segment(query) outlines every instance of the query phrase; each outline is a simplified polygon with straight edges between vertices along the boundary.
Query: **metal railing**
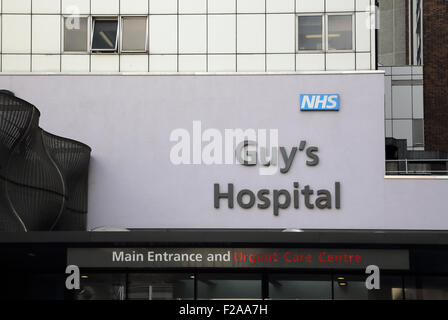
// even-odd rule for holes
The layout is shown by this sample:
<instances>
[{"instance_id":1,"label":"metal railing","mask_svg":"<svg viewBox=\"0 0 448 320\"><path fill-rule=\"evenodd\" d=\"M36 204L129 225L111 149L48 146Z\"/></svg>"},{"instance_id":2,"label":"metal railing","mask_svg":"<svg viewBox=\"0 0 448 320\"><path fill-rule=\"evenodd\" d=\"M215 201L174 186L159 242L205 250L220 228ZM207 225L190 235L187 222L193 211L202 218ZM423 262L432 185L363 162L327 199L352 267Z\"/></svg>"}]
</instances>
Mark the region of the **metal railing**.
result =
<instances>
[{"instance_id":1,"label":"metal railing","mask_svg":"<svg viewBox=\"0 0 448 320\"><path fill-rule=\"evenodd\" d=\"M448 175L448 159L402 159L400 160L386 160L386 175Z\"/></svg>"}]
</instances>

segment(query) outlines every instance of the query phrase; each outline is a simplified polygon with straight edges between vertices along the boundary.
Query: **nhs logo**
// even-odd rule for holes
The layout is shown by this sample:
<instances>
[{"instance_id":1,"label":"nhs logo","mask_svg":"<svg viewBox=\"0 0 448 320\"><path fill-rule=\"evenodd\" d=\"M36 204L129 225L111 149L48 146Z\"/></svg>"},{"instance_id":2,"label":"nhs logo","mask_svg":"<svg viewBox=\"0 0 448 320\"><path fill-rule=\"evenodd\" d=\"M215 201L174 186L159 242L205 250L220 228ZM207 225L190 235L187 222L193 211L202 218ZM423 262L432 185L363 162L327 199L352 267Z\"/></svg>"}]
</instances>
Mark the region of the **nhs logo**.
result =
<instances>
[{"instance_id":1,"label":"nhs logo","mask_svg":"<svg viewBox=\"0 0 448 320\"><path fill-rule=\"evenodd\" d=\"M300 110L305 111L339 111L339 94L300 94Z\"/></svg>"}]
</instances>

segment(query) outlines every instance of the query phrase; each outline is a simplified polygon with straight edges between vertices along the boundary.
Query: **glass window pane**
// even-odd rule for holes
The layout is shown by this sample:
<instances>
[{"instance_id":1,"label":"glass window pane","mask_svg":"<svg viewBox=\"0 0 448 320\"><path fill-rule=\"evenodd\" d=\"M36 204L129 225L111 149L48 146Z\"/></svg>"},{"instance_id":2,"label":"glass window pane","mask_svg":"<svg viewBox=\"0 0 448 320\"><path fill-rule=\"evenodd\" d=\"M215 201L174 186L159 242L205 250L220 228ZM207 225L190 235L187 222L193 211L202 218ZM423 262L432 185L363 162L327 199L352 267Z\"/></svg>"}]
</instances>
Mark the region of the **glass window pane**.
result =
<instances>
[{"instance_id":1,"label":"glass window pane","mask_svg":"<svg viewBox=\"0 0 448 320\"><path fill-rule=\"evenodd\" d=\"M416 298L420 300L448 300L448 277L434 276L422 276L417 278L417 284L418 288L416 290ZM411 297L407 298L410 294L406 291L406 299L411 299Z\"/></svg>"},{"instance_id":2,"label":"glass window pane","mask_svg":"<svg viewBox=\"0 0 448 320\"><path fill-rule=\"evenodd\" d=\"M135 273L133 274L129 274L128 295L128 300L189 300L194 299L194 276L187 274L157 274Z\"/></svg>"},{"instance_id":3,"label":"glass window pane","mask_svg":"<svg viewBox=\"0 0 448 320\"><path fill-rule=\"evenodd\" d=\"M124 17L122 22L122 50L127 51L146 51L146 44L147 32L146 17Z\"/></svg>"},{"instance_id":4,"label":"glass window pane","mask_svg":"<svg viewBox=\"0 0 448 320\"><path fill-rule=\"evenodd\" d=\"M423 119L414 119L413 122L413 142L415 147L420 147L424 146L424 131L423 126L424 128L424 123Z\"/></svg>"},{"instance_id":5,"label":"glass window pane","mask_svg":"<svg viewBox=\"0 0 448 320\"><path fill-rule=\"evenodd\" d=\"M126 275L121 273L119 274L112 273L110 274L104 274L90 273L82 276L80 285L82 290L76 291L75 300L124 300L126 292Z\"/></svg>"},{"instance_id":6,"label":"glass window pane","mask_svg":"<svg viewBox=\"0 0 448 320\"><path fill-rule=\"evenodd\" d=\"M404 275L405 295L405 300L448 300L448 277L441 276L419 275Z\"/></svg>"},{"instance_id":7,"label":"glass window pane","mask_svg":"<svg viewBox=\"0 0 448 320\"><path fill-rule=\"evenodd\" d=\"M352 25L352 15L335 15L331 16L328 16L328 50L352 50L353 46Z\"/></svg>"},{"instance_id":8,"label":"glass window pane","mask_svg":"<svg viewBox=\"0 0 448 320\"><path fill-rule=\"evenodd\" d=\"M408 58L410 50L416 49L421 46L420 41L409 41L409 17L413 16L418 22L419 14L411 12L413 6L408 6L408 0L395 0L393 1L379 1L379 10L381 17L377 20L379 24L378 33L378 61L380 65L389 66L403 66L411 64ZM412 23L416 26L415 22Z\"/></svg>"},{"instance_id":9,"label":"glass window pane","mask_svg":"<svg viewBox=\"0 0 448 320\"><path fill-rule=\"evenodd\" d=\"M274 300L278 299L295 300L301 299L314 300L331 300L331 296L332 286L331 275L289 275L279 274L269 276L269 298Z\"/></svg>"},{"instance_id":10,"label":"glass window pane","mask_svg":"<svg viewBox=\"0 0 448 320\"><path fill-rule=\"evenodd\" d=\"M197 284L197 293L198 299L222 300L231 299L262 299L262 286L261 275L247 274L202 274L198 277Z\"/></svg>"},{"instance_id":11,"label":"glass window pane","mask_svg":"<svg viewBox=\"0 0 448 320\"><path fill-rule=\"evenodd\" d=\"M421 290L417 290L416 283L417 285L417 277L414 275L406 275L402 278L404 279L405 299L408 300L421 300L422 298L422 294Z\"/></svg>"},{"instance_id":12,"label":"glass window pane","mask_svg":"<svg viewBox=\"0 0 448 320\"><path fill-rule=\"evenodd\" d=\"M116 48L117 34L118 20L98 20L98 19L94 21L94 27L92 43L92 50L115 50Z\"/></svg>"},{"instance_id":13,"label":"glass window pane","mask_svg":"<svg viewBox=\"0 0 448 320\"><path fill-rule=\"evenodd\" d=\"M299 38L298 40L299 50L322 50L322 16L298 16L298 28Z\"/></svg>"},{"instance_id":14,"label":"glass window pane","mask_svg":"<svg viewBox=\"0 0 448 320\"><path fill-rule=\"evenodd\" d=\"M74 52L87 51L87 40L88 34L87 30L88 22L87 18L81 17L64 17L64 52Z\"/></svg>"},{"instance_id":15,"label":"glass window pane","mask_svg":"<svg viewBox=\"0 0 448 320\"><path fill-rule=\"evenodd\" d=\"M334 282L334 299L337 300L403 300L403 282L401 276L388 276L380 275L380 289L376 290L377 289L367 290L365 283L368 275L336 275Z\"/></svg>"}]
</instances>

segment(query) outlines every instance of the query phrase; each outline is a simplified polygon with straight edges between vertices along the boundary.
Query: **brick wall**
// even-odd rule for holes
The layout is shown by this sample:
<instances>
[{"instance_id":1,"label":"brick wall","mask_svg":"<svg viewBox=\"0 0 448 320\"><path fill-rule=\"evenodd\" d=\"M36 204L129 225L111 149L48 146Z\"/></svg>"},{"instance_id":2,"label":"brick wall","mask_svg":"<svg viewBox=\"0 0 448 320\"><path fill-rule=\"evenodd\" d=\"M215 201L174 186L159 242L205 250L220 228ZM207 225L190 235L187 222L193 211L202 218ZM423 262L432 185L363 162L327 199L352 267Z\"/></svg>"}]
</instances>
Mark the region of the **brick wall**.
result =
<instances>
[{"instance_id":1,"label":"brick wall","mask_svg":"<svg viewBox=\"0 0 448 320\"><path fill-rule=\"evenodd\" d=\"M448 18L448 2L444 0L424 0L423 2L424 52L424 77L425 87L424 92L425 142L427 150L435 150L448 151Z\"/></svg>"}]
</instances>

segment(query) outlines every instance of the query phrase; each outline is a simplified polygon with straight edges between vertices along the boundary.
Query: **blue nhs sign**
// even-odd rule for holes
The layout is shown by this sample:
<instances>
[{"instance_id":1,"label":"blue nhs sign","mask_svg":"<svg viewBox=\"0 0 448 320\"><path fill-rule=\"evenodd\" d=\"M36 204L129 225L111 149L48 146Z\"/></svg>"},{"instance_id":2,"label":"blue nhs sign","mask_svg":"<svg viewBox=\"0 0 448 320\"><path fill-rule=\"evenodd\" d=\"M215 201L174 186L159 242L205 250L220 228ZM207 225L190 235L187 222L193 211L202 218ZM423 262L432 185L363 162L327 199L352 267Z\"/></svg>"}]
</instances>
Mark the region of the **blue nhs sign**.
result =
<instances>
[{"instance_id":1,"label":"blue nhs sign","mask_svg":"<svg viewBox=\"0 0 448 320\"><path fill-rule=\"evenodd\" d=\"M300 110L305 111L339 111L339 94L300 94Z\"/></svg>"}]
</instances>

